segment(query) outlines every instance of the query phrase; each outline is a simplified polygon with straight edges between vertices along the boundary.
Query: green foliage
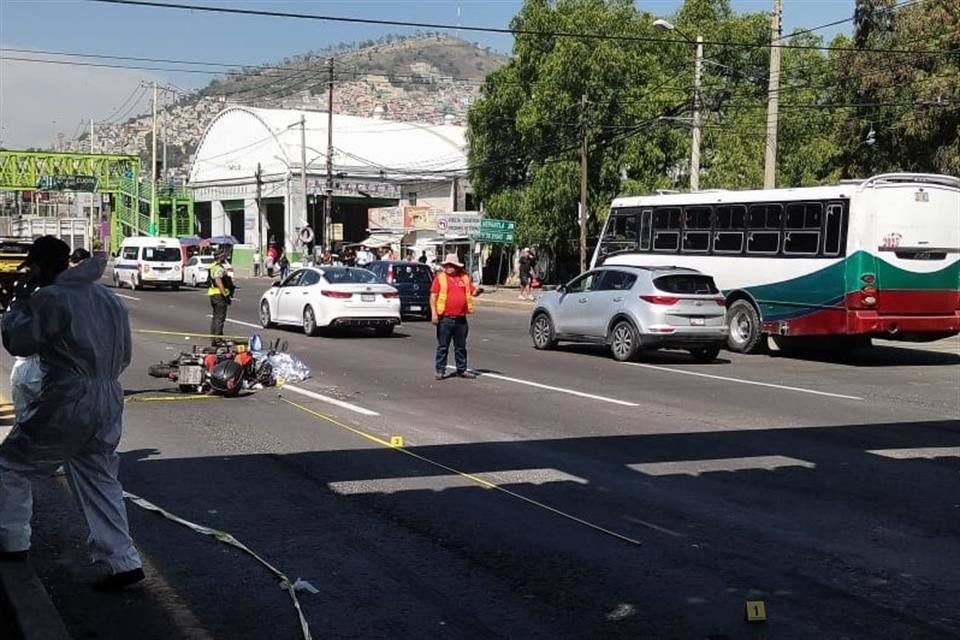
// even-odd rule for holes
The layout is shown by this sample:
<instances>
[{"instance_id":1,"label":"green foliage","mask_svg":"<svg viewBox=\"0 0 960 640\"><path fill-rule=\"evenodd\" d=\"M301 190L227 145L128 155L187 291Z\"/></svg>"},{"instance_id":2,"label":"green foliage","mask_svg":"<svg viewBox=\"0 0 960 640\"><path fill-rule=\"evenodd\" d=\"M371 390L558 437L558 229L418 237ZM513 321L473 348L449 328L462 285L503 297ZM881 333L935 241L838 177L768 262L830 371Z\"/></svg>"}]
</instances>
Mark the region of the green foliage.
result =
<instances>
[{"instance_id":1,"label":"green foliage","mask_svg":"<svg viewBox=\"0 0 960 640\"><path fill-rule=\"evenodd\" d=\"M700 184L702 188L758 188L762 186L766 133L771 18L767 13L733 14L728 0L687 0L671 19L678 30L664 33L651 27L655 16L639 11L630 0L526 0L511 27L529 32L517 35L511 60L488 76L468 116L470 177L474 192L493 216L518 220L519 242L549 244L563 254L576 245L579 192L579 144L585 123L589 141L588 178L591 233L596 232L612 197L648 193L656 189L684 189L689 183L694 46L684 39L703 35L706 41L699 107L702 120ZM859 0L854 38L840 38L831 44L863 50L850 52L817 50L824 43L816 32L799 33L788 42L814 48L781 49L777 185L785 187L812 185L899 169L960 174L960 29L960 6L954 0L929 0L891 11L893 0ZM549 32L584 32L641 38L635 41L553 36ZM929 55L884 54L863 49L920 49ZM864 143L871 128L875 130L875 144ZM581 114L581 95L588 97L587 111Z\"/></svg>"}]
</instances>

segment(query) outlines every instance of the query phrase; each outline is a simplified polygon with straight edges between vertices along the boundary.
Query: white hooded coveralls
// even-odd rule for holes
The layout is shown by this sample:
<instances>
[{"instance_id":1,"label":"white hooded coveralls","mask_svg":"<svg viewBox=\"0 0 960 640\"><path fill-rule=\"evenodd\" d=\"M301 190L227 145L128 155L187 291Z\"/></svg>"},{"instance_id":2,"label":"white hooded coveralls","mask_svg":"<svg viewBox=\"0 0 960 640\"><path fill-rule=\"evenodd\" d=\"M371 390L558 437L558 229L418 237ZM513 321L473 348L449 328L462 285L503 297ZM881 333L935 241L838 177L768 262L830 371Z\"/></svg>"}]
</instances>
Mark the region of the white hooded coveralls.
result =
<instances>
[{"instance_id":1,"label":"white hooded coveralls","mask_svg":"<svg viewBox=\"0 0 960 640\"><path fill-rule=\"evenodd\" d=\"M24 357L39 353L43 374L42 390L22 421L18 415L16 425L0 446L0 551L22 551L30 547L32 504L31 477L51 474L59 465L64 465L69 484L89 528L88 542L94 561L104 563L112 574L140 568L142 563L130 537L122 487L117 479L119 460L116 450L122 430L123 390L118 377L131 361L131 338L127 310L111 291L97 283L106 267L104 258L91 258L59 274L53 284L36 290L25 303L15 305L3 317L1 325L3 344L12 355Z\"/></svg>"}]
</instances>

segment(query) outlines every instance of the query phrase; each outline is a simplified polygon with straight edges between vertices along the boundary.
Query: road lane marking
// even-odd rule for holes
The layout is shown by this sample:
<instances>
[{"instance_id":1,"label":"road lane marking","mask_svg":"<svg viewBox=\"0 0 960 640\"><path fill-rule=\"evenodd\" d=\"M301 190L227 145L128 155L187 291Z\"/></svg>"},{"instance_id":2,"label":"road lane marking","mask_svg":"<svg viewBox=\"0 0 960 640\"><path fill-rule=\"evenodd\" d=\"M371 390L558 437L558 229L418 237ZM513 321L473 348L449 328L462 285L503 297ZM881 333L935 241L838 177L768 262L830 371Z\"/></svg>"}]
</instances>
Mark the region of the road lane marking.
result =
<instances>
[{"instance_id":1,"label":"road lane marking","mask_svg":"<svg viewBox=\"0 0 960 640\"><path fill-rule=\"evenodd\" d=\"M643 363L627 362L622 364L630 366L646 368L680 374L707 378L736 383L752 385L823 396L850 400L863 401L862 397L834 393L804 388L729 377L703 373L692 371L681 370L663 366L653 365Z\"/></svg>"},{"instance_id":2,"label":"road lane marking","mask_svg":"<svg viewBox=\"0 0 960 640\"><path fill-rule=\"evenodd\" d=\"M801 467L811 469L816 467L815 463L800 459L784 456L774 455L772 456L755 456L731 458L670 461L651 463L627 464L628 468L650 476L688 475L696 477L703 473L743 471L756 469L771 471L785 467Z\"/></svg>"},{"instance_id":3,"label":"road lane marking","mask_svg":"<svg viewBox=\"0 0 960 640\"><path fill-rule=\"evenodd\" d=\"M636 539L607 528L523 495L480 477L475 474L464 472L403 447L397 447L386 440L340 422L331 417L294 402L286 398L280 397L281 401L319 419L380 445L421 461L427 464L449 472L470 480L482 487L502 493L599 532L636 546L641 546L642 542Z\"/></svg>"},{"instance_id":4,"label":"road lane marking","mask_svg":"<svg viewBox=\"0 0 960 640\"><path fill-rule=\"evenodd\" d=\"M353 404L324 395L305 389L289 384L285 384L280 390L289 390L307 397L349 410L367 416L381 416L378 412Z\"/></svg>"},{"instance_id":5,"label":"road lane marking","mask_svg":"<svg viewBox=\"0 0 960 640\"><path fill-rule=\"evenodd\" d=\"M137 297L131 296L124 294L119 293L115 293L116 296L122 298L135 301L141 301L141 299Z\"/></svg>"},{"instance_id":6,"label":"road lane marking","mask_svg":"<svg viewBox=\"0 0 960 640\"><path fill-rule=\"evenodd\" d=\"M670 536L679 538L682 537L687 537L683 534L675 531L631 516L624 516L625 520L632 522Z\"/></svg>"},{"instance_id":7,"label":"road lane marking","mask_svg":"<svg viewBox=\"0 0 960 640\"><path fill-rule=\"evenodd\" d=\"M263 330L263 328L260 324L256 324L227 318L225 322L236 324L243 326L250 327ZM207 318L211 318L214 317L210 314L207 314Z\"/></svg>"},{"instance_id":8,"label":"road lane marking","mask_svg":"<svg viewBox=\"0 0 960 640\"><path fill-rule=\"evenodd\" d=\"M515 378L498 374L485 372L481 370L472 370L477 373L478 377L486 377L515 383L566 394L629 407L638 407L639 404L599 395L592 394L571 389L553 386L522 379ZM448 366L447 369L453 369L453 367Z\"/></svg>"},{"instance_id":9,"label":"road lane marking","mask_svg":"<svg viewBox=\"0 0 960 640\"><path fill-rule=\"evenodd\" d=\"M960 457L960 447L923 447L919 448L884 449L874 450L867 450L867 453L887 458L900 460L909 459L932 459L950 457Z\"/></svg>"},{"instance_id":10,"label":"road lane marking","mask_svg":"<svg viewBox=\"0 0 960 640\"><path fill-rule=\"evenodd\" d=\"M327 483L330 489L341 495L357 495L378 493L389 494L411 491L421 491L425 490L440 491L448 489L474 486L476 482L457 474L445 474L423 476L384 478L365 480L341 481ZM538 486L556 482L572 482L584 485L588 484L587 480L555 469L543 468L474 473L475 476L495 484L530 484Z\"/></svg>"}]
</instances>

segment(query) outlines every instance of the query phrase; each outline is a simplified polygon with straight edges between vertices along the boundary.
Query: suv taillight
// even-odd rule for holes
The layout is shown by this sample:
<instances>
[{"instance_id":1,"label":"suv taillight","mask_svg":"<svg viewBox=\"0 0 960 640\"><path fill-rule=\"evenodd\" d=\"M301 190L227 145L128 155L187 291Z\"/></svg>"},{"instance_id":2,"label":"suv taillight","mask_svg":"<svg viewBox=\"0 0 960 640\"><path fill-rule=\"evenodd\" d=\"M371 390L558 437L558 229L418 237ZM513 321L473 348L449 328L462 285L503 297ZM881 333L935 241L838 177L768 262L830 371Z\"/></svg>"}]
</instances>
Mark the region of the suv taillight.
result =
<instances>
[{"instance_id":1,"label":"suv taillight","mask_svg":"<svg viewBox=\"0 0 960 640\"><path fill-rule=\"evenodd\" d=\"M647 295L640 295L641 299L652 304L659 305L671 306L679 302L680 297L669 296Z\"/></svg>"}]
</instances>

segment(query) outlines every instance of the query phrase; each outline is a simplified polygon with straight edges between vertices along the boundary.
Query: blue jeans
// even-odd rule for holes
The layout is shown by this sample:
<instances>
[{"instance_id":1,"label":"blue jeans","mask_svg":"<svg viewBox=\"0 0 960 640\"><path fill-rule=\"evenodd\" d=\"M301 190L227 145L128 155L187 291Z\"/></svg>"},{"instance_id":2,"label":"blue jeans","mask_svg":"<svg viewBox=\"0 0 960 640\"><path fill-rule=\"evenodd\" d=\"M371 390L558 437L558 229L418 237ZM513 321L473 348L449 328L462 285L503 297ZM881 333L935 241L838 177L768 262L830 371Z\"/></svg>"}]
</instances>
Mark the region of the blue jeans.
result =
<instances>
[{"instance_id":1,"label":"blue jeans","mask_svg":"<svg viewBox=\"0 0 960 640\"><path fill-rule=\"evenodd\" d=\"M457 373L461 373L467 371L467 355L466 342L469 329L466 316L454 317L443 316L439 320L437 328L436 372L445 372L447 365L449 346L452 339L454 346L454 355Z\"/></svg>"}]
</instances>

